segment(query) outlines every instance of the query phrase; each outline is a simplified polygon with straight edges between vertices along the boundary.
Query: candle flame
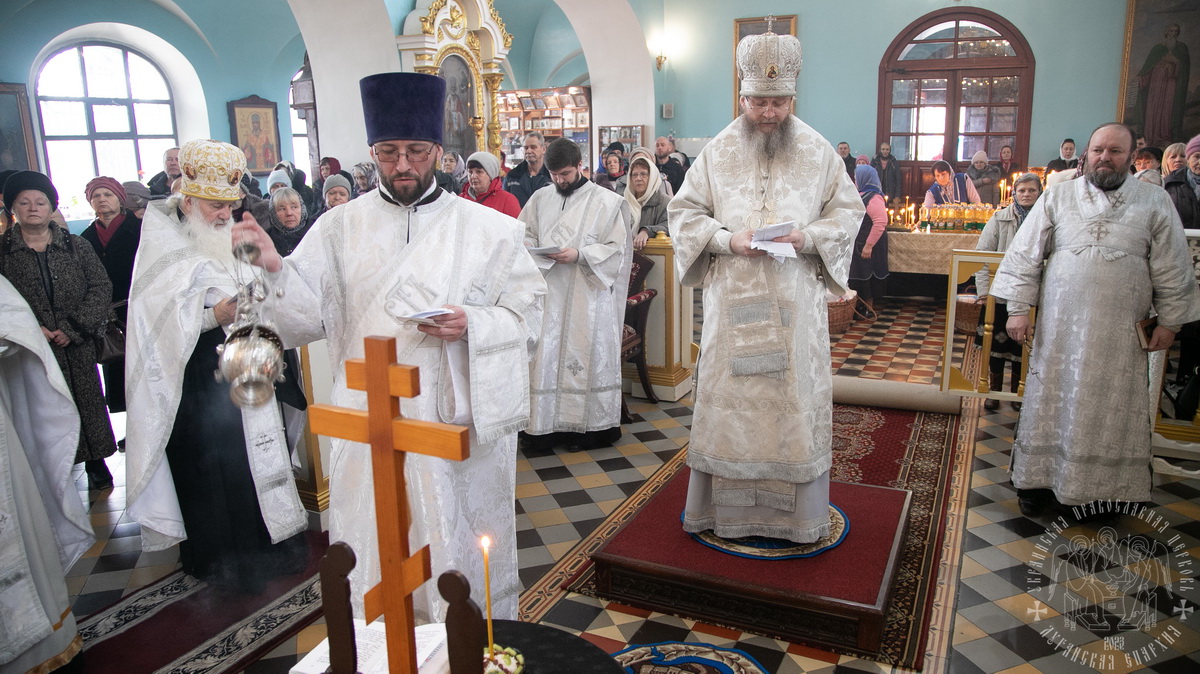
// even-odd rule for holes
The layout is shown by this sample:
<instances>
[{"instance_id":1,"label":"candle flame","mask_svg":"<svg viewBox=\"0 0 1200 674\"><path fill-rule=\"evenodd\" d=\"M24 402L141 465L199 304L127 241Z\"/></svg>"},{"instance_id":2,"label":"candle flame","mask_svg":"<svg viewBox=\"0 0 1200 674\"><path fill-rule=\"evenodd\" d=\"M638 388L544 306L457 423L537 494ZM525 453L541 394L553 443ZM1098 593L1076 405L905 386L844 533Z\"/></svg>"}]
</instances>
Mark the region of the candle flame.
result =
<instances>
[{"instance_id":1,"label":"candle flame","mask_svg":"<svg viewBox=\"0 0 1200 674\"><path fill-rule=\"evenodd\" d=\"M485 535L481 539L481 545L485 550L489 549L491 545L491 538Z\"/></svg>"}]
</instances>

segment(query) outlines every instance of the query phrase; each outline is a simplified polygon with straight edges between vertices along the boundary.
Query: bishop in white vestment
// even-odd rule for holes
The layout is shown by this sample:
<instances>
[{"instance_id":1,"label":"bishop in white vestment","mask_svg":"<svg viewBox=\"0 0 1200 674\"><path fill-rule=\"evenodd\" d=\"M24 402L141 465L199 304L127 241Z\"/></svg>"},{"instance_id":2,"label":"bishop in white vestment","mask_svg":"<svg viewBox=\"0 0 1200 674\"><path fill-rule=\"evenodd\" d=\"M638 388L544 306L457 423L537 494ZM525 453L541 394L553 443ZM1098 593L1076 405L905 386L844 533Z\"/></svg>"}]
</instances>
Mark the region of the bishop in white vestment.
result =
<instances>
[{"instance_id":1,"label":"bishop in white vestment","mask_svg":"<svg viewBox=\"0 0 1200 674\"><path fill-rule=\"evenodd\" d=\"M34 315L18 291L0 275L0 589L0 674L13 674L57 669L73 659L82 648L64 579L65 573L91 546L94 540L92 527L70 474L80 434L79 416L68 385Z\"/></svg>"},{"instance_id":2,"label":"bishop in white vestment","mask_svg":"<svg viewBox=\"0 0 1200 674\"><path fill-rule=\"evenodd\" d=\"M621 341L632 254L629 204L617 194L586 179L579 171L581 159L578 145L566 139L557 139L548 146L545 159L555 185L536 190L519 216L525 224L525 244L534 249L555 248L562 252L537 256L547 283L546 308L538 348L531 365L531 418L527 433L531 436L558 436L568 444L587 449L608 445L620 437L621 393Z\"/></svg>"},{"instance_id":3,"label":"bishop in white vestment","mask_svg":"<svg viewBox=\"0 0 1200 674\"><path fill-rule=\"evenodd\" d=\"M490 555L493 614L515 620L520 586L516 564L515 495L516 434L529 421L528 364L540 327L545 283L524 246L518 220L441 190L433 181L433 168L440 163L445 82L439 77L410 73L387 73L363 78L361 86L372 156L380 166L381 187L324 214L290 257L280 261L268 237L255 225L239 224L234 235L252 238L263 247L261 260L283 297L272 297L276 324L288 348L327 338L334 379L332 404L365 410L366 393L346 388L344 360L364 357L364 337L375 335L397 338L398 362L420 368L421 396L401 402L401 413L408 418L465 425L470 429L470 458L460 463L411 453L405 466L412 527L408 535L413 550L430 545L433 576L454 568L469 577L475 601L484 604L484 577L479 538L486 533L496 542ZM333 438L330 471L331 540L350 543L359 561L350 577L354 610L361 617L363 593L380 581L370 449L365 445ZM431 582L414 593L414 610L421 621L442 621L446 606ZM413 324L404 317L443 306L452 310L430 326Z\"/></svg>"},{"instance_id":4,"label":"bishop in white vestment","mask_svg":"<svg viewBox=\"0 0 1200 674\"><path fill-rule=\"evenodd\" d=\"M268 580L302 570L307 548L298 534L307 527L307 517L296 489L279 407L274 398L255 408L237 408L230 399L229 384L217 380L218 348L232 324L239 280L250 281L252 268L233 259L230 229L231 205L240 195L237 183L228 180L244 171L245 154L233 145L205 139L185 143L179 154L185 171L180 195L152 203L146 210L130 295L126 371L129 423L126 454L129 513L140 525L143 550L161 550L179 542L183 570L194 577L257 594Z\"/></svg>"},{"instance_id":5,"label":"bishop in white vestment","mask_svg":"<svg viewBox=\"0 0 1200 674\"><path fill-rule=\"evenodd\" d=\"M711 530L720 537L766 536L802 543L815 541L829 532L828 481L832 458L832 382L825 292L845 293L853 241L864 214L862 200L830 143L790 113L800 61L800 44L794 37L768 33L743 39L737 49L743 114L704 147L668 208L669 226L676 254L676 268L684 284L703 288L704 326L688 461L691 473L683 527L688 532ZM777 259L749 247L754 230L770 223L792 223L791 233L774 241L791 244L796 256Z\"/></svg>"},{"instance_id":6,"label":"bishop in white vestment","mask_svg":"<svg viewBox=\"0 0 1200 674\"><path fill-rule=\"evenodd\" d=\"M1200 301L1185 234L1173 203L1161 188L1129 177L1133 137L1123 125L1103 125L1088 142L1085 177L1050 187L1036 202L1010 244L990 292L1008 301L1007 333L1018 342L1027 338L1029 306L1038 306L1024 404L1013 449L1012 472L1022 511L1033 517L1049 503L1048 489L1063 505L1080 505L1094 500L1145 501L1151 496L1151 428L1157 403L1149 395L1147 349L1141 348L1134 324L1155 313L1159 321L1148 350L1168 348L1180 326L1200 318Z\"/></svg>"}]
</instances>

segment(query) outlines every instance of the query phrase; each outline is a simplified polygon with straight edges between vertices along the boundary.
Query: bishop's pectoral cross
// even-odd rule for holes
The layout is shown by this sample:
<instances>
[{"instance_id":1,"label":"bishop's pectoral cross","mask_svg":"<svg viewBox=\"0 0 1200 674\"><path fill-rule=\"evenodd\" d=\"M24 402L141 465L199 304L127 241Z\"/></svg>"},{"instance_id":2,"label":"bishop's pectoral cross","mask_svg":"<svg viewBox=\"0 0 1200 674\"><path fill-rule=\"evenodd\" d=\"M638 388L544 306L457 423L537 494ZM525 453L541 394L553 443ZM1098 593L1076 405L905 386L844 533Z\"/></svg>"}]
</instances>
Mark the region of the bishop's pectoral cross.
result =
<instances>
[{"instance_id":1,"label":"bishop's pectoral cross","mask_svg":"<svg viewBox=\"0 0 1200 674\"><path fill-rule=\"evenodd\" d=\"M396 364L396 339L372 336L365 339L365 359L346 360L346 387L367 392L367 412L326 405L309 406L309 419L313 433L370 444L374 481L374 496L382 581L365 594L365 621L369 623L385 615L389 671L393 674L414 674L417 670L412 593L431 577L430 551L427 545L409 557L409 517L404 468L406 451L457 461L469 458L469 435L466 427L407 419L399 416L399 398L413 398L420 394L418 367Z\"/></svg>"}]
</instances>

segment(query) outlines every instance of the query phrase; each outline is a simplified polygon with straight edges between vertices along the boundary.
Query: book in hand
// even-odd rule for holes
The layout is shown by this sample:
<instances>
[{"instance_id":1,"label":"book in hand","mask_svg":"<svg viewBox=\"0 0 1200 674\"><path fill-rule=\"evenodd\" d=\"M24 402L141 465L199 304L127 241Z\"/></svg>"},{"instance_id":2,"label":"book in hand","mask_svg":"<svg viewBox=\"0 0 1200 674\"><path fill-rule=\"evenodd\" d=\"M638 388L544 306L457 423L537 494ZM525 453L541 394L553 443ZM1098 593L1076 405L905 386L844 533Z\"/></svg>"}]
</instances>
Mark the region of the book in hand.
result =
<instances>
[{"instance_id":1,"label":"book in hand","mask_svg":"<svg viewBox=\"0 0 1200 674\"><path fill-rule=\"evenodd\" d=\"M557 246L545 246L541 247L528 247L529 252L535 255L540 255L544 256L549 255L558 254L563 252L561 248Z\"/></svg>"},{"instance_id":2,"label":"book in hand","mask_svg":"<svg viewBox=\"0 0 1200 674\"><path fill-rule=\"evenodd\" d=\"M438 324L432 320L432 317L441 315L452 314L452 310L443 307L424 311L397 317L398 322L408 324L431 325Z\"/></svg>"},{"instance_id":3,"label":"book in hand","mask_svg":"<svg viewBox=\"0 0 1200 674\"><path fill-rule=\"evenodd\" d=\"M1155 329L1158 325L1157 316L1153 316L1135 323L1135 329L1141 348L1145 350L1149 348L1151 338Z\"/></svg>"}]
</instances>

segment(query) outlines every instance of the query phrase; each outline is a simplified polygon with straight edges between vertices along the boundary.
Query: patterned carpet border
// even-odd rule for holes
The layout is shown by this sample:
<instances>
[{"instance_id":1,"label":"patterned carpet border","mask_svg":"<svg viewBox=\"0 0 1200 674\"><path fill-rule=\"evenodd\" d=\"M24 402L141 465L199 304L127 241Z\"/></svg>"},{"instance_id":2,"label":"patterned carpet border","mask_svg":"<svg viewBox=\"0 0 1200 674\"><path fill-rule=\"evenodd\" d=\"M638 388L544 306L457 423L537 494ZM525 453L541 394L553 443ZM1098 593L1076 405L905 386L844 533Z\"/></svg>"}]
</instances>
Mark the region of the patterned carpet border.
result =
<instances>
[{"instance_id":1,"label":"patterned carpet border","mask_svg":"<svg viewBox=\"0 0 1200 674\"><path fill-rule=\"evenodd\" d=\"M271 643L278 643L317 618L322 612L319 574L315 574L261 609L163 667L158 672L173 674L206 674L212 672L231 672L238 671L270 650Z\"/></svg>"},{"instance_id":2,"label":"patterned carpet border","mask_svg":"<svg viewBox=\"0 0 1200 674\"><path fill-rule=\"evenodd\" d=\"M84 651L94 643L120 634L153 616L165 607L206 587L205 583L183 573L176 571L120 600L108 608L98 611L79 622L79 632L84 642Z\"/></svg>"},{"instance_id":3,"label":"patterned carpet border","mask_svg":"<svg viewBox=\"0 0 1200 674\"><path fill-rule=\"evenodd\" d=\"M898 478L885 485L913 491L909 529L904 543L891 606L884 629L884 649L871 659L897 666L921 670L927 655L932 656L936 666L949 646L969 480L970 452L973 426L969 437L958 429L958 416L920 412L914 420ZM569 590L589 594L592 567L587 557L616 533L685 463L686 446L656 472L594 531L568 552L549 572L522 595L519 610L520 620L539 621Z\"/></svg>"}]
</instances>

